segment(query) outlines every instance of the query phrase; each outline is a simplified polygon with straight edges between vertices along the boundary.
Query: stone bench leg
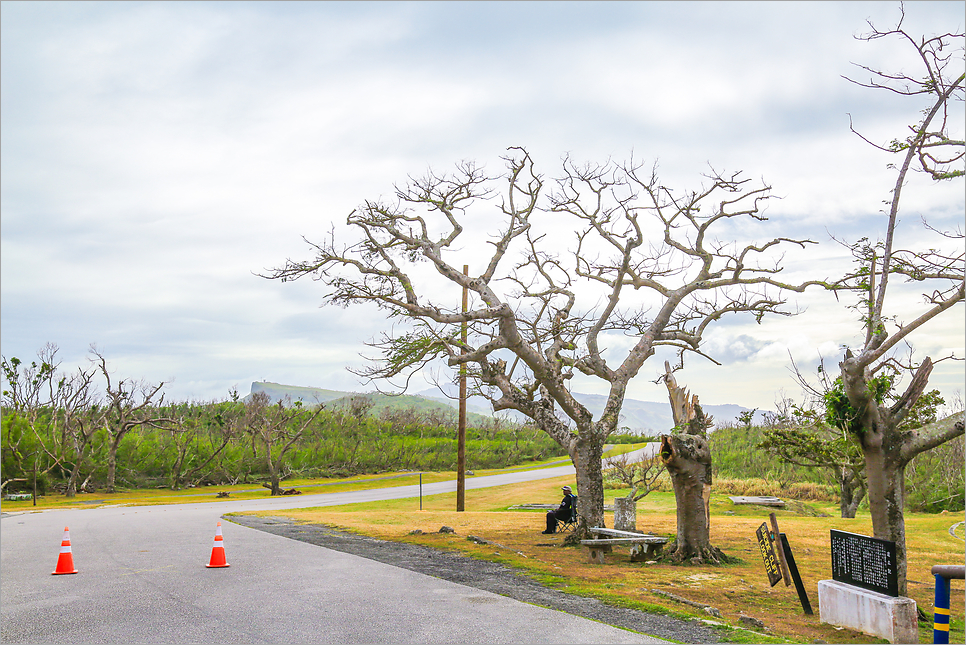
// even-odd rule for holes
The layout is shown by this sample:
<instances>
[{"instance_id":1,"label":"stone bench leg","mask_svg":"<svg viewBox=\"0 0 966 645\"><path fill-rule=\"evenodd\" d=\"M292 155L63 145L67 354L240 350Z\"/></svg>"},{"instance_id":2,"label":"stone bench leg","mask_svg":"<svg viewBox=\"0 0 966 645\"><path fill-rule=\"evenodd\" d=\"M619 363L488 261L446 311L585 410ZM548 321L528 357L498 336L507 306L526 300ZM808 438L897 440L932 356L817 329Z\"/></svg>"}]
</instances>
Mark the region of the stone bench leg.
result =
<instances>
[{"instance_id":1,"label":"stone bench leg","mask_svg":"<svg viewBox=\"0 0 966 645\"><path fill-rule=\"evenodd\" d=\"M603 545L605 546L595 547L587 546L590 562L598 564L605 564L604 553L611 552L612 548L608 545Z\"/></svg>"},{"instance_id":2,"label":"stone bench leg","mask_svg":"<svg viewBox=\"0 0 966 645\"><path fill-rule=\"evenodd\" d=\"M632 546L630 553L630 560L633 562L641 562L658 557L661 553L663 549L663 544L636 544Z\"/></svg>"}]
</instances>

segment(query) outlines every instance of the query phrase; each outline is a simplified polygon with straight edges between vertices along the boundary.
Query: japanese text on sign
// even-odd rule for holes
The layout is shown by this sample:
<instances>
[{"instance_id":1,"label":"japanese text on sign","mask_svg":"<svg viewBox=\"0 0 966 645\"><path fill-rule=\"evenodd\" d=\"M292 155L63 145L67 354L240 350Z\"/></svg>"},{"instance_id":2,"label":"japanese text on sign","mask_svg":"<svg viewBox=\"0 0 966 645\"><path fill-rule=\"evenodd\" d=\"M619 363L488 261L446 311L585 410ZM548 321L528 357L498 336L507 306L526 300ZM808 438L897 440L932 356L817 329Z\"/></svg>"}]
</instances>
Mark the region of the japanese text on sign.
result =
<instances>
[{"instance_id":1,"label":"japanese text on sign","mask_svg":"<svg viewBox=\"0 0 966 645\"><path fill-rule=\"evenodd\" d=\"M774 546L770 538L768 527L764 522L756 531L757 540L769 580L770 586L775 586L782 578L781 570L774 550Z\"/></svg>"},{"instance_id":2,"label":"japanese text on sign","mask_svg":"<svg viewBox=\"0 0 966 645\"><path fill-rule=\"evenodd\" d=\"M831 529L831 540L832 574L834 580L896 597L898 596L898 581L895 543L865 536Z\"/></svg>"}]
</instances>

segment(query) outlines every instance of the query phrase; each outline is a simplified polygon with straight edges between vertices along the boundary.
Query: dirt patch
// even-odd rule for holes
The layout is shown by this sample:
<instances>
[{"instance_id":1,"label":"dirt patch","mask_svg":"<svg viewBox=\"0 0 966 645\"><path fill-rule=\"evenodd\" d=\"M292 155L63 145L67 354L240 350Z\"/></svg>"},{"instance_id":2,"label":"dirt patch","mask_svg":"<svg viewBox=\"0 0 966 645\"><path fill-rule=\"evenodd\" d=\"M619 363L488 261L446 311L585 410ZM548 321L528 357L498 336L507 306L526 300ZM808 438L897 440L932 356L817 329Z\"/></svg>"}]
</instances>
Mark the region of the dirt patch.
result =
<instances>
[{"instance_id":1,"label":"dirt patch","mask_svg":"<svg viewBox=\"0 0 966 645\"><path fill-rule=\"evenodd\" d=\"M383 540L340 531L322 525L301 523L282 517L262 517L247 515L233 515L224 519L243 526L373 560L508 597L524 602L561 611L632 631L685 643L723 643L726 632L714 630L699 623L606 604L596 599L569 594L543 586L534 580L503 565L424 546Z\"/></svg>"}]
</instances>

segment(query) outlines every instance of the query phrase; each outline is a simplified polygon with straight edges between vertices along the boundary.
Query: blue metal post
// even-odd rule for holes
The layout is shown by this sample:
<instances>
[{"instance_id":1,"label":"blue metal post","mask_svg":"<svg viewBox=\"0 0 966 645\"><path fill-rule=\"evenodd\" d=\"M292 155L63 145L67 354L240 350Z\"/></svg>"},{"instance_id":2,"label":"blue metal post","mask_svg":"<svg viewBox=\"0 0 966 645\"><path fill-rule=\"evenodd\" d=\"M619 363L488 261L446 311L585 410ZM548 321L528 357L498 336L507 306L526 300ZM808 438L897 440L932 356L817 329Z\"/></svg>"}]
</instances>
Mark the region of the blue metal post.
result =
<instances>
[{"instance_id":1,"label":"blue metal post","mask_svg":"<svg viewBox=\"0 0 966 645\"><path fill-rule=\"evenodd\" d=\"M959 579L966 577L966 566L960 565L934 565L931 571L935 578L934 632L933 643L940 644L949 644L950 598L950 579L954 578Z\"/></svg>"},{"instance_id":2,"label":"blue metal post","mask_svg":"<svg viewBox=\"0 0 966 645\"><path fill-rule=\"evenodd\" d=\"M933 643L940 644L949 644L950 596L950 579L938 574L935 577L934 632Z\"/></svg>"}]
</instances>

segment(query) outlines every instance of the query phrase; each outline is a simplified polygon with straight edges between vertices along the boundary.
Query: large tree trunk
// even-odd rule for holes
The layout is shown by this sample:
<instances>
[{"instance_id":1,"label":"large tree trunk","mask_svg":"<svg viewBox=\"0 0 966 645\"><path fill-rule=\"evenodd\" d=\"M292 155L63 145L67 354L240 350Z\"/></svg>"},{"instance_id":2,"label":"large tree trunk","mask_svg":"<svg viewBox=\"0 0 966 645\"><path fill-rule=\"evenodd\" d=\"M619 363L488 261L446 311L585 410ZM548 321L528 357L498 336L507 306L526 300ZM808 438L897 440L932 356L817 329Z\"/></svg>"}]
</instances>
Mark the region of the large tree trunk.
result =
<instances>
[{"instance_id":1,"label":"large tree trunk","mask_svg":"<svg viewBox=\"0 0 966 645\"><path fill-rule=\"evenodd\" d=\"M905 463L897 463L886 456L880 445L873 445L862 447L866 462L869 502L873 525L873 534L875 538L894 542L896 546L898 585L899 594L904 597L907 592L907 568L904 517L904 475Z\"/></svg>"},{"instance_id":2,"label":"large tree trunk","mask_svg":"<svg viewBox=\"0 0 966 645\"><path fill-rule=\"evenodd\" d=\"M77 484L80 469L83 459L83 452L82 447L78 444L78 440L75 437L74 444L75 460L67 480L65 496L72 499L76 496Z\"/></svg>"},{"instance_id":3,"label":"large tree trunk","mask_svg":"<svg viewBox=\"0 0 966 645\"><path fill-rule=\"evenodd\" d=\"M901 430L900 425L904 416L913 408L925 389L933 364L928 357L923 361L903 395L890 407L879 405L872 397L869 385L870 375L848 350L845 359L840 365L844 387L851 406L861 412L857 420L861 425L852 431L858 436L864 457L869 503L875 538L896 543L898 586L900 595L905 595L907 588L907 571L904 517L904 470L909 461L916 456L964 433L964 428L961 413L914 430Z\"/></svg>"},{"instance_id":4,"label":"large tree trunk","mask_svg":"<svg viewBox=\"0 0 966 645\"><path fill-rule=\"evenodd\" d=\"M107 492L111 493L115 493L116 469L117 458L118 442L112 441L109 447L108 456L107 478L106 485Z\"/></svg>"},{"instance_id":5,"label":"large tree trunk","mask_svg":"<svg viewBox=\"0 0 966 645\"><path fill-rule=\"evenodd\" d=\"M708 508L708 494L710 490L711 468L710 450L706 438L695 435L676 434L661 436L661 457L671 477L676 499L677 521L676 539L666 551L665 557L677 562L689 562L693 564L713 563L718 564L728 561L728 557L710 543L710 518Z\"/></svg>"},{"instance_id":6,"label":"large tree trunk","mask_svg":"<svg viewBox=\"0 0 966 645\"><path fill-rule=\"evenodd\" d=\"M576 535L585 537L587 527L604 527L604 501L602 471L602 461L603 447L602 442L587 437L583 432L576 442L575 449L576 453L572 458L576 467L578 503L580 518Z\"/></svg>"},{"instance_id":7,"label":"large tree trunk","mask_svg":"<svg viewBox=\"0 0 966 645\"><path fill-rule=\"evenodd\" d=\"M272 447L269 440L265 439L264 443L266 452L266 466L269 474L271 495L276 496L281 495L279 468L273 459L272 454Z\"/></svg>"},{"instance_id":8,"label":"large tree trunk","mask_svg":"<svg viewBox=\"0 0 966 645\"><path fill-rule=\"evenodd\" d=\"M75 463L74 463L67 481L65 496L69 498L72 498L76 496L77 484L81 464L81 460L79 457Z\"/></svg>"}]
</instances>

